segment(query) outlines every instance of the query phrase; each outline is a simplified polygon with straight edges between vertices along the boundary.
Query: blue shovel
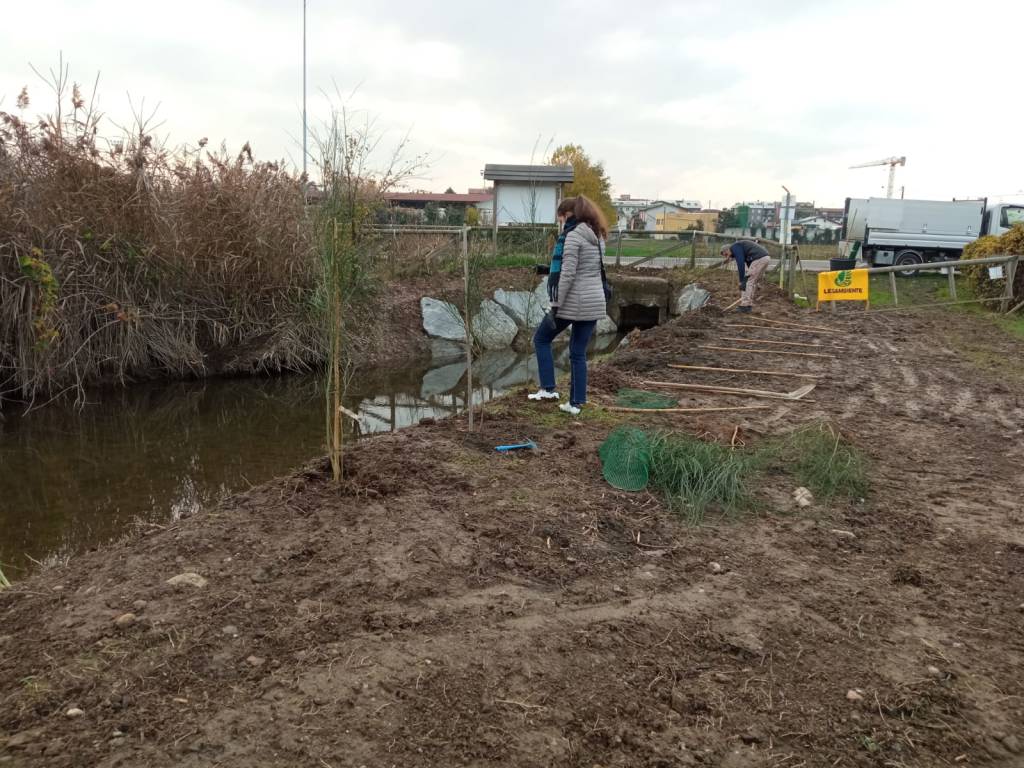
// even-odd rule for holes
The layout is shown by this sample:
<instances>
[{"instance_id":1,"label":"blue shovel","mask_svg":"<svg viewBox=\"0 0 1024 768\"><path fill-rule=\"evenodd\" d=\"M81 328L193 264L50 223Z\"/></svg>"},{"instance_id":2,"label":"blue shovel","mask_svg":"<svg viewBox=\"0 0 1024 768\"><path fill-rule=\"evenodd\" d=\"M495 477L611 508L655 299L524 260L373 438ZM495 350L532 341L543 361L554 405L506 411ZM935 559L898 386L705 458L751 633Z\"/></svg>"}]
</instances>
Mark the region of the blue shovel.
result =
<instances>
[{"instance_id":1,"label":"blue shovel","mask_svg":"<svg viewBox=\"0 0 1024 768\"><path fill-rule=\"evenodd\" d=\"M537 449L537 445L531 440L527 440L526 442L518 444L496 446L496 450L502 453L506 453L517 450L533 450Z\"/></svg>"}]
</instances>

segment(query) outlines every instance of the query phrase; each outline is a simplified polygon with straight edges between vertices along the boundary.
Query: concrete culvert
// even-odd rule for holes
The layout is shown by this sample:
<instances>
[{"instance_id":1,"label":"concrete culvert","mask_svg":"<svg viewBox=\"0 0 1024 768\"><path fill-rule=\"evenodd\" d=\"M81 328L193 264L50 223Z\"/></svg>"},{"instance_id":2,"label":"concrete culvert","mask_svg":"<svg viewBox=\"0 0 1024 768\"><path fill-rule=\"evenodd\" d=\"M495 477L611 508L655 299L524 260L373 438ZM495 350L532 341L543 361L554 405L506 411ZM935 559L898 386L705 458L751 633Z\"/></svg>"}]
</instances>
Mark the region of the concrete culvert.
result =
<instances>
[{"instance_id":1,"label":"concrete culvert","mask_svg":"<svg viewBox=\"0 0 1024 768\"><path fill-rule=\"evenodd\" d=\"M643 329L653 328L659 324L660 316L660 308L656 306L647 306L636 304L619 307L619 318L618 327L621 332L628 332L636 328Z\"/></svg>"}]
</instances>

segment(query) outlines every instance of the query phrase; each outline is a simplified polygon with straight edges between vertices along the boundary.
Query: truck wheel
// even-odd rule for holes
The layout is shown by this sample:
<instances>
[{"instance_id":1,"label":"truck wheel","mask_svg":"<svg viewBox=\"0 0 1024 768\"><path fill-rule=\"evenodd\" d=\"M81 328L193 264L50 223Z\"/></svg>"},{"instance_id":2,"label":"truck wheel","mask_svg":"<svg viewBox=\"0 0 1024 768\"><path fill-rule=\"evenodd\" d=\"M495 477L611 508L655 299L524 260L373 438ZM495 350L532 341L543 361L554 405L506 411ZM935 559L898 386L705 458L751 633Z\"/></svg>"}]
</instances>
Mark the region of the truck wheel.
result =
<instances>
[{"instance_id":1,"label":"truck wheel","mask_svg":"<svg viewBox=\"0 0 1024 768\"><path fill-rule=\"evenodd\" d=\"M900 266L905 265L917 265L922 264L924 260L922 255L918 252L911 250L905 250L898 253L894 261L894 265ZM909 278L917 276L921 270L912 269L896 272L898 277Z\"/></svg>"}]
</instances>

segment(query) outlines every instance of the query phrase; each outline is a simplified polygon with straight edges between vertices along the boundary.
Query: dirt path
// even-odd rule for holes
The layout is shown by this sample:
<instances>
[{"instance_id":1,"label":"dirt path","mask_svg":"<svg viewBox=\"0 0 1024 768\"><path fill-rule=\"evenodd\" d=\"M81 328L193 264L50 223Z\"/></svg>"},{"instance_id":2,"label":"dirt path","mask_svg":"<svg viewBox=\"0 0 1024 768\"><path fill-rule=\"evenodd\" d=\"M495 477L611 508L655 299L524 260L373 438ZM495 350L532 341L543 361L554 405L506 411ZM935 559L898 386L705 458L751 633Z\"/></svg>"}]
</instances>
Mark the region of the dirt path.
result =
<instances>
[{"instance_id":1,"label":"dirt path","mask_svg":"<svg viewBox=\"0 0 1024 768\"><path fill-rule=\"evenodd\" d=\"M795 512L790 477L770 474L757 487L761 513L691 529L669 514L655 495L615 492L603 482L596 450L619 416L594 408L573 424L552 408L511 399L488 407L480 431L469 435L460 420L364 441L351 456L350 480L340 493L319 464L240 495L209 513L98 551L0 594L0 763L36 766L631 766L931 766L1024 764L1024 480L1024 345L978 317L953 314L808 314L770 296L761 307L766 317L825 325L841 333L799 337L828 347L837 359L728 354L698 348L726 335L779 340L785 335L729 326L744 321L709 309L639 336L593 373L596 399L650 378L784 389L778 381L666 369L666 362L781 368L823 374L811 402L769 402L771 410L702 418L641 415L634 421L730 439L736 428L749 445L809 422L829 419L874 461L868 498ZM492 446L528 436L544 450L503 457ZM166 579L190 571L204 576L206 587L169 586ZM729 277L712 275L716 295L732 300Z\"/></svg>"}]
</instances>

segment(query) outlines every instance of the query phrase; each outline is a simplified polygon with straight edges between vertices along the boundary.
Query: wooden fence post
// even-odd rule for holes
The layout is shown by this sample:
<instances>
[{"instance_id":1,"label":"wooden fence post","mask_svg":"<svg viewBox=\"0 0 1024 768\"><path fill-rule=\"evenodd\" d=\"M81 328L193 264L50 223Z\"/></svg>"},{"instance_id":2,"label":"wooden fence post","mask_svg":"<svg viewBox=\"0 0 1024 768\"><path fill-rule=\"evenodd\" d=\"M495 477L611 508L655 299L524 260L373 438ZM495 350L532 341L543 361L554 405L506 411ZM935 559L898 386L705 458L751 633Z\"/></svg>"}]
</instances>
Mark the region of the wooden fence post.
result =
<instances>
[{"instance_id":1,"label":"wooden fence post","mask_svg":"<svg viewBox=\"0 0 1024 768\"><path fill-rule=\"evenodd\" d=\"M468 424L470 432L474 430L473 389L473 381L472 372L473 356L472 352L473 338L471 327L472 322L470 289L471 285L468 240L468 229L464 226L461 233L461 254L464 266L464 279L466 326L466 349L467 369L466 406L468 410Z\"/></svg>"},{"instance_id":2,"label":"wooden fence post","mask_svg":"<svg viewBox=\"0 0 1024 768\"><path fill-rule=\"evenodd\" d=\"M1020 256L1014 256L1007 264L1007 273L1006 298L1001 307L1002 312L1006 313L1011 306L1014 295L1014 284L1019 260Z\"/></svg>"}]
</instances>

